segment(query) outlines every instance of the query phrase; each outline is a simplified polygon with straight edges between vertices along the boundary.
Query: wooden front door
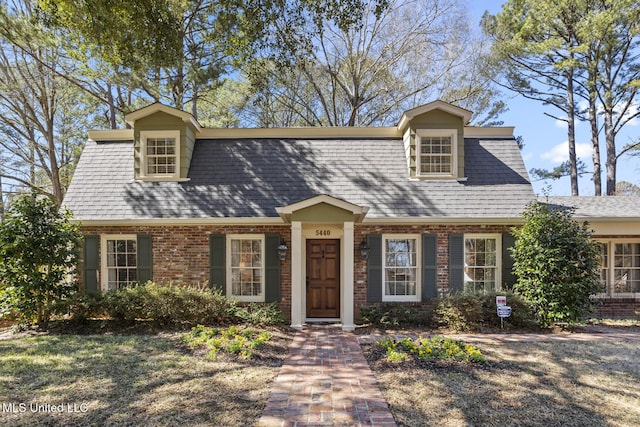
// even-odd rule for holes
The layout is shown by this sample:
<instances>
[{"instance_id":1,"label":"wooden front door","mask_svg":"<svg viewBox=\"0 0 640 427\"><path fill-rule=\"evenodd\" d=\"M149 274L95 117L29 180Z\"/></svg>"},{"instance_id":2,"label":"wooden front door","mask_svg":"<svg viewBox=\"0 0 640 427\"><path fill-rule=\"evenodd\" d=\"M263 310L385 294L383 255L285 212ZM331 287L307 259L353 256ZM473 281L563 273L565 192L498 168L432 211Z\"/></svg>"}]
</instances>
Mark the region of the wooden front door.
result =
<instances>
[{"instance_id":1,"label":"wooden front door","mask_svg":"<svg viewBox=\"0 0 640 427\"><path fill-rule=\"evenodd\" d=\"M316 240L307 240L306 252L307 260L306 275L307 296L306 315L310 318L340 318L339 308L340 304L340 256L339 252L340 244L340 240L330 240L318 239Z\"/></svg>"}]
</instances>

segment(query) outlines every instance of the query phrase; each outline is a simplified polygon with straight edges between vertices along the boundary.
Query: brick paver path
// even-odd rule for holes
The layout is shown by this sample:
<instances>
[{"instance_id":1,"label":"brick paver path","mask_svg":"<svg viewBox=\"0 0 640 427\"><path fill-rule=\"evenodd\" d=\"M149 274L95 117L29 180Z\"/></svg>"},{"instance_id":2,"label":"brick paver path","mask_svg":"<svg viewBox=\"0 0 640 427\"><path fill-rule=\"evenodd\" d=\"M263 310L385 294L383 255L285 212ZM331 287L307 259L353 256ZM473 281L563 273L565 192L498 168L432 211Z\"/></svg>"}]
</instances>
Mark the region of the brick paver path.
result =
<instances>
[{"instance_id":1,"label":"brick paver path","mask_svg":"<svg viewBox=\"0 0 640 427\"><path fill-rule=\"evenodd\" d=\"M338 326L305 326L302 331L297 332L290 346L289 354L272 386L271 395L258 423L260 427L291 426L396 426L387 404L369 367L354 334L342 331Z\"/></svg>"}]
</instances>

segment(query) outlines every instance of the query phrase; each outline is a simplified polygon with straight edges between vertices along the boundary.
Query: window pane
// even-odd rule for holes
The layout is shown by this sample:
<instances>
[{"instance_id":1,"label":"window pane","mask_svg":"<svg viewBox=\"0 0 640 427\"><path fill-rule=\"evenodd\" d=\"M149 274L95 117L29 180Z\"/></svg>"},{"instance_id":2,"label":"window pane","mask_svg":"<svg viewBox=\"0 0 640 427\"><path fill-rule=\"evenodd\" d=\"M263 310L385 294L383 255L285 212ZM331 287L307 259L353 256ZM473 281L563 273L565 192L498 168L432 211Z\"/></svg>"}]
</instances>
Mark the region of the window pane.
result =
<instances>
[{"instance_id":1,"label":"window pane","mask_svg":"<svg viewBox=\"0 0 640 427\"><path fill-rule=\"evenodd\" d=\"M417 290L416 284L417 280L417 239L385 239L385 262L383 278L384 280L384 291L386 296L417 296Z\"/></svg>"}]
</instances>

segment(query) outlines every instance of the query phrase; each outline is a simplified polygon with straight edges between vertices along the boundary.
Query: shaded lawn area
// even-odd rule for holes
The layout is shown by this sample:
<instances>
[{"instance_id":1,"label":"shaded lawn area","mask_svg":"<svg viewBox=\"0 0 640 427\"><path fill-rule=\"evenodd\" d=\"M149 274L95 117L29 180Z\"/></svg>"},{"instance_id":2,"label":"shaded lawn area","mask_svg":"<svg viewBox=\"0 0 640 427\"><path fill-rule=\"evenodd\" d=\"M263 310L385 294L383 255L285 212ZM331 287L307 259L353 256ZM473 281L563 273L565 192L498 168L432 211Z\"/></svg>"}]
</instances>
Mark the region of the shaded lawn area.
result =
<instances>
[{"instance_id":1,"label":"shaded lawn area","mask_svg":"<svg viewBox=\"0 0 640 427\"><path fill-rule=\"evenodd\" d=\"M365 353L398 425L407 426L517 426L640 426L640 341L620 341L589 342L527 342L484 344L478 346L490 361L487 367L440 362L436 363L416 362L390 363L386 361L384 351L375 346L364 345Z\"/></svg>"},{"instance_id":2,"label":"shaded lawn area","mask_svg":"<svg viewBox=\"0 0 640 427\"><path fill-rule=\"evenodd\" d=\"M231 426L256 424L269 396L269 387L285 357L290 334L272 331L273 338L250 360L224 355L213 361L206 360L203 355L187 350L179 339L185 334L143 335L44 335L0 340L0 406L0 425L24 425L146 425L150 426L201 425ZM47 407L32 413L31 403L39 405L65 405L62 413L52 412Z\"/></svg>"}]
</instances>

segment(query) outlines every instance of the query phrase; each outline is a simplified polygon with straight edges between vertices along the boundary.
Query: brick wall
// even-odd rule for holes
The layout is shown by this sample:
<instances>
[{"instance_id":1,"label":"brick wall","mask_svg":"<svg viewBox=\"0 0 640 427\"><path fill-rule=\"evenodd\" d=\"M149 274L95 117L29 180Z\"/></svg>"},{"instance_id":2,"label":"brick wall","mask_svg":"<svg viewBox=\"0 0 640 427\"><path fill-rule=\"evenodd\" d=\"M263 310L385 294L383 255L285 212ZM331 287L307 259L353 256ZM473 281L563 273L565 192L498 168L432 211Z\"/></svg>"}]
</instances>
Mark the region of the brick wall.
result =
<instances>
[{"instance_id":1,"label":"brick wall","mask_svg":"<svg viewBox=\"0 0 640 427\"><path fill-rule=\"evenodd\" d=\"M153 280L159 284L186 284L203 285L209 281L209 234L260 234L279 233L289 248L291 247L289 226L278 226L266 225L264 226L99 226L91 226L81 227L82 233L86 235L121 234L144 234L151 235L153 239L152 247L153 253ZM290 252L281 264L281 299L279 305L285 316L289 316L291 311L291 283ZM78 271L82 271L83 266L81 261Z\"/></svg>"},{"instance_id":2,"label":"brick wall","mask_svg":"<svg viewBox=\"0 0 640 427\"><path fill-rule=\"evenodd\" d=\"M449 235L455 233L463 233L485 234L509 232L513 225L409 225L393 225L375 226L359 225L355 227L354 243L356 252L354 274L354 290L355 316L359 319L360 308L377 304L367 303L367 262L360 257L359 246L363 239L366 239L367 234L417 234L428 233L437 235L437 286L439 296L448 293L449 283L449 253ZM408 305L420 306L420 303L402 303Z\"/></svg>"},{"instance_id":3,"label":"brick wall","mask_svg":"<svg viewBox=\"0 0 640 427\"><path fill-rule=\"evenodd\" d=\"M621 319L640 319L640 300L632 298L601 298L599 301L594 314L596 318Z\"/></svg>"}]
</instances>

